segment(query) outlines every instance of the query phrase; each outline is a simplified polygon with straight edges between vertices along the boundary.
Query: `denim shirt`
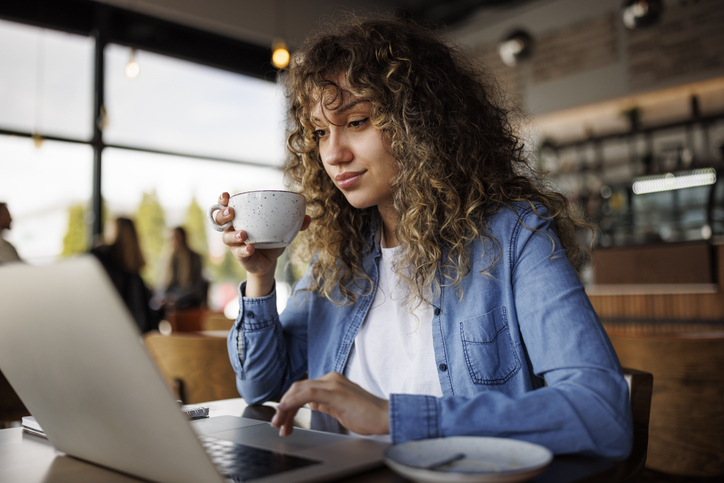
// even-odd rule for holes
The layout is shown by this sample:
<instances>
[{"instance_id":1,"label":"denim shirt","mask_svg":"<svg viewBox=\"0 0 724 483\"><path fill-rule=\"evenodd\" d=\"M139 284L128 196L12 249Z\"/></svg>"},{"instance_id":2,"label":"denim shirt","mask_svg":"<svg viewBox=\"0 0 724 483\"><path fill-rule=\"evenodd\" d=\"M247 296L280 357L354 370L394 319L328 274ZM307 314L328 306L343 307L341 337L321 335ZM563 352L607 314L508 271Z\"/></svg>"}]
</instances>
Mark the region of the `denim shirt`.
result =
<instances>
[{"instance_id":1,"label":"denim shirt","mask_svg":"<svg viewBox=\"0 0 724 483\"><path fill-rule=\"evenodd\" d=\"M504 207L487 220L488 228L500 245L479 241L470 246L471 269L457 289L445 284L433 298L434 314L432 324L434 351L443 397L408 394L392 394L389 401L390 427L392 442L453 436L488 436L513 438L543 445L557 454L578 453L622 459L630 453L633 434L628 389L615 353L577 275L568 260L544 207L516 205L516 212ZM356 288L360 295L356 304L341 306L304 289L308 274L298 283L282 315L276 313L276 292L261 298L244 298L245 282L240 285L240 313L229 335L228 347L239 393L250 405L277 399L308 370L309 378L318 378L332 371L343 374L356 335L370 308L378 279L379 243L370 238L370 252L363 259L363 267L375 285Z\"/></svg>"}]
</instances>

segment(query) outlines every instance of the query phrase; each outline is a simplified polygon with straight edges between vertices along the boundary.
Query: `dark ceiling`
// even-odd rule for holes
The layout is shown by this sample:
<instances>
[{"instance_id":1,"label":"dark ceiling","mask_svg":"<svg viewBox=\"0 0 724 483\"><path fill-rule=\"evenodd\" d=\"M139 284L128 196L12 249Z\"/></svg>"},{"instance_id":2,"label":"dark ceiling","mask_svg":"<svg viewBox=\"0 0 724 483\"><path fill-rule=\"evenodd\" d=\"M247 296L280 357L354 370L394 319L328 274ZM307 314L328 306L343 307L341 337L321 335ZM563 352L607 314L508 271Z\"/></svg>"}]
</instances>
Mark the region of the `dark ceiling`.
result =
<instances>
[{"instance_id":1,"label":"dark ceiling","mask_svg":"<svg viewBox=\"0 0 724 483\"><path fill-rule=\"evenodd\" d=\"M451 27L464 21L477 11L486 8L508 8L517 6L534 0L397 0L398 7L398 15L413 19L419 23L431 24L439 28Z\"/></svg>"},{"instance_id":2,"label":"dark ceiling","mask_svg":"<svg viewBox=\"0 0 724 483\"><path fill-rule=\"evenodd\" d=\"M263 46L182 25L110 5L86 0L36 0L6 1L0 0L0 18L79 34L96 36L102 45L116 43L196 62L227 70L270 80L275 78L276 70L270 63L271 51L268 46ZM478 11L487 8L508 8L538 0L395 0L398 15L413 19L428 26L442 28L455 26Z\"/></svg>"}]
</instances>

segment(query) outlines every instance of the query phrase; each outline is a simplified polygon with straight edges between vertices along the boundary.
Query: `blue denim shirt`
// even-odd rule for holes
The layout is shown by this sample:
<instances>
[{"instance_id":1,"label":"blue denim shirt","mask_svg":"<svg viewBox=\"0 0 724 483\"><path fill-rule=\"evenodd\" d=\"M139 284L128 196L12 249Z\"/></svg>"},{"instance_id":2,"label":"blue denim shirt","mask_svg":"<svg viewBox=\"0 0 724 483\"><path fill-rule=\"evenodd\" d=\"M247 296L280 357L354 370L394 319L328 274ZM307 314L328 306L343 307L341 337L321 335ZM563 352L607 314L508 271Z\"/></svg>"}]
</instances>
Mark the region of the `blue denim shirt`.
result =
<instances>
[{"instance_id":1,"label":"blue denim shirt","mask_svg":"<svg viewBox=\"0 0 724 483\"><path fill-rule=\"evenodd\" d=\"M540 444L557 453L580 453L622 459L631 451L633 430L627 386L619 362L577 275L568 260L544 208L537 206L538 216L530 206L517 205L516 210L502 209L488 220L488 226L501 245L474 243L471 247L471 269L457 291L446 285L433 299L434 315L432 324L434 351L443 398L410 394L392 394L389 403L392 443L418 439L466 435L508 437ZM308 371L311 379L335 371L343 374L354 339L371 306L378 277L379 243L370 243L371 249L362 262L375 287L359 286L360 299L354 305L339 306L316 294L298 289L306 284L306 276L298 283L281 317L276 311L276 293L260 298L244 298L244 282L240 287L240 313L229 335L228 348L240 395L250 404L279 399L294 381ZM485 275L480 273L499 255L497 262Z\"/></svg>"}]
</instances>

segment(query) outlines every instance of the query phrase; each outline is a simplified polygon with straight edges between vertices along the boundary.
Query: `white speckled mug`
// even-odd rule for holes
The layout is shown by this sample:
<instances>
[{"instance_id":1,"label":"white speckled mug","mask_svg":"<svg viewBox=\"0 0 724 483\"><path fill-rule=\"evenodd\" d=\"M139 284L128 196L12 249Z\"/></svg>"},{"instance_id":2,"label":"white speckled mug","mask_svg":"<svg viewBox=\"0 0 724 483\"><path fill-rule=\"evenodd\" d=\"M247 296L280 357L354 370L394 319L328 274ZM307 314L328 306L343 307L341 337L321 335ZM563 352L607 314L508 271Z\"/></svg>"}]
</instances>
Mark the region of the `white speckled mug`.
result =
<instances>
[{"instance_id":1,"label":"white speckled mug","mask_svg":"<svg viewBox=\"0 0 724 483\"><path fill-rule=\"evenodd\" d=\"M227 208L222 205L216 204L210 207L208 211L208 217L214 229L218 231L224 231L233 226L234 230L245 230L248 236L246 243L262 249L271 248L279 248L288 246L297 235L304 220L306 205L304 195L288 191L266 190L241 192L230 197L228 206L234 208L234 219L222 225L218 224L214 217L214 212Z\"/></svg>"}]
</instances>

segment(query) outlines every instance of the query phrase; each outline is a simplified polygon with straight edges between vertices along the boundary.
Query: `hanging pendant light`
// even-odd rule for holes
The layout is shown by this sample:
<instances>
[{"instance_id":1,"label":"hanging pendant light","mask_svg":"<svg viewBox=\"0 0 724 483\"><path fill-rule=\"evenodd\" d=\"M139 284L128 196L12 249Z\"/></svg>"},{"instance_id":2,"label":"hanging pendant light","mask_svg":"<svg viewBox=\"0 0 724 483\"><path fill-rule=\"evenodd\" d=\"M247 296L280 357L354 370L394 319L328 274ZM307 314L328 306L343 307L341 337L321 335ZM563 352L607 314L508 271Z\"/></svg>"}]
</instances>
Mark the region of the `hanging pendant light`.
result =
<instances>
[{"instance_id":1,"label":"hanging pendant light","mask_svg":"<svg viewBox=\"0 0 724 483\"><path fill-rule=\"evenodd\" d=\"M275 29L277 36L272 43L272 64L278 69L283 69L288 66L290 59L290 54L284 38L285 26L286 6L284 0L275 0L273 5Z\"/></svg>"},{"instance_id":2,"label":"hanging pendant light","mask_svg":"<svg viewBox=\"0 0 724 483\"><path fill-rule=\"evenodd\" d=\"M272 45L272 62L275 67L279 69L282 69L288 66L290 59L290 54L286 44L283 39L279 38L275 39Z\"/></svg>"},{"instance_id":3,"label":"hanging pendant light","mask_svg":"<svg viewBox=\"0 0 724 483\"><path fill-rule=\"evenodd\" d=\"M42 146L44 140L43 136L40 133L36 132L31 135L31 138L33 142L36 149L40 149Z\"/></svg>"},{"instance_id":4,"label":"hanging pendant light","mask_svg":"<svg viewBox=\"0 0 724 483\"><path fill-rule=\"evenodd\" d=\"M136 49L132 47L130 54L129 60L125 68L125 75L130 79L135 79L140 73L140 66L136 59Z\"/></svg>"}]
</instances>

